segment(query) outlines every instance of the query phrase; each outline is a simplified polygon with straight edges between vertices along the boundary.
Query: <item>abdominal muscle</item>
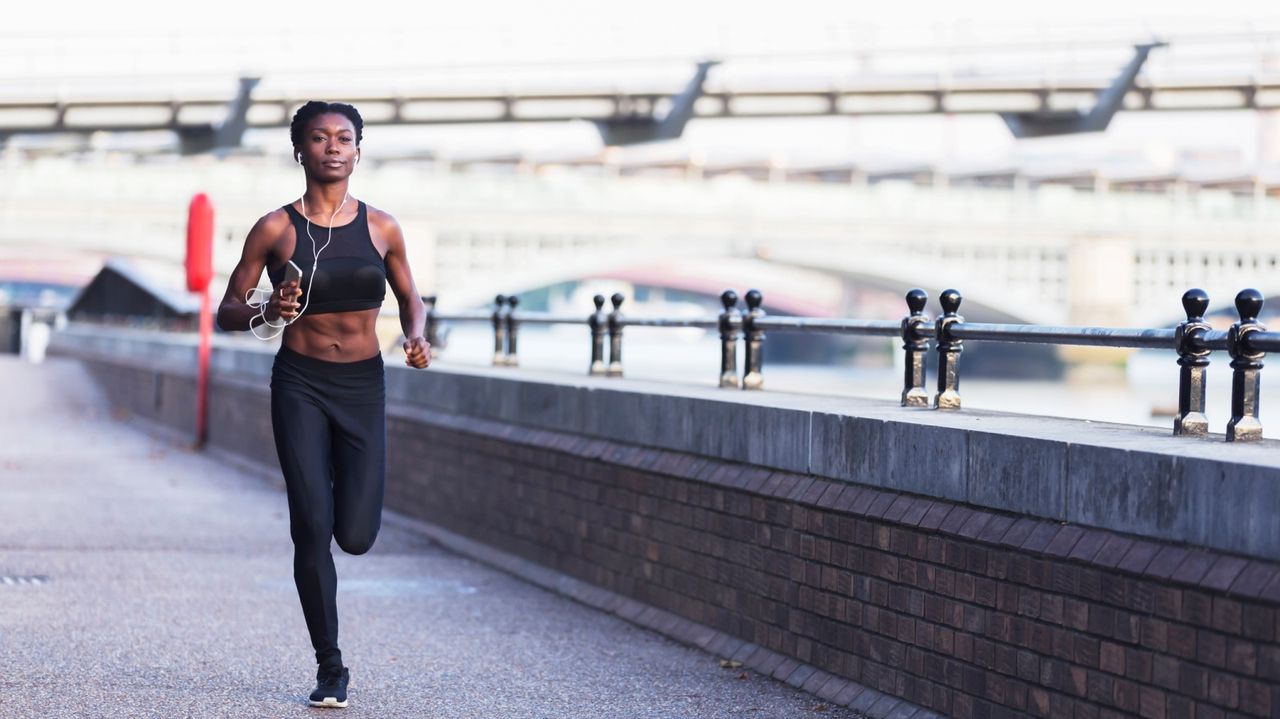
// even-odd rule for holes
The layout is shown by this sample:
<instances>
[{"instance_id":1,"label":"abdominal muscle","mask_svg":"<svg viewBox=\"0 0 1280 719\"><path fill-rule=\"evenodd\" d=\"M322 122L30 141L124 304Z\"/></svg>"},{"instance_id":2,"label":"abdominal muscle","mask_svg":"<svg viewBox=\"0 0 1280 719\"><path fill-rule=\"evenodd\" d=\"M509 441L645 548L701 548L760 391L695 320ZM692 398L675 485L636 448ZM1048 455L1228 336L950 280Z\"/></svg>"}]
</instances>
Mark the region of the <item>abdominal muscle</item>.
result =
<instances>
[{"instance_id":1,"label":"abdominal muscle","mask_svg":"<svg viewBox=\"0 0 1280 719\"><path fill-rule=\"evenodd\" d=\"M370 358L380 353L380 349L375 331L375 322L379 309L375 309L300 316L284 333L283 342L284 346L303 355L332 362L353 362Z\"/></svg>"}]
</instances>

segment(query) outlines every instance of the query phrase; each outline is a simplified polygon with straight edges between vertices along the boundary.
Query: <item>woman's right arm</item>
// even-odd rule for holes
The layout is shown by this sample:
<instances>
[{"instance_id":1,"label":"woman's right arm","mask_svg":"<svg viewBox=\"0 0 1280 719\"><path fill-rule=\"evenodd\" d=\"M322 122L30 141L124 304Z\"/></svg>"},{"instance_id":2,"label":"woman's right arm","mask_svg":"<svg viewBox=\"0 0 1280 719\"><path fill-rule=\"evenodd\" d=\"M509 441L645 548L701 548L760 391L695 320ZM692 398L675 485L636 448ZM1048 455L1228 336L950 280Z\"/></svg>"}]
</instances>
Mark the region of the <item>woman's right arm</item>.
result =
<instances>
[{"instance_id":1,"label":"woman's right arm","mask_svg":"<svg viewBox=\"0 0 1280 719\"><path fill-rule=\"evenodd\" d=\"M287 215L281 211L274 211L259 219L247 236L241 258L232 273L228 283L226 292L217 312L217 323L219 328L225 331L243 331L264 324L259 309L248 305L245 299L250 290L256 287L272 250L288 222ZM275 322L282 318L288 320L296 316L299 305L295 300L301 292L296 283L289 282L284 284L272 294L264 313L268 320ZM283 297L279 290L284 290Z\"/></svg>"}]
</instances>

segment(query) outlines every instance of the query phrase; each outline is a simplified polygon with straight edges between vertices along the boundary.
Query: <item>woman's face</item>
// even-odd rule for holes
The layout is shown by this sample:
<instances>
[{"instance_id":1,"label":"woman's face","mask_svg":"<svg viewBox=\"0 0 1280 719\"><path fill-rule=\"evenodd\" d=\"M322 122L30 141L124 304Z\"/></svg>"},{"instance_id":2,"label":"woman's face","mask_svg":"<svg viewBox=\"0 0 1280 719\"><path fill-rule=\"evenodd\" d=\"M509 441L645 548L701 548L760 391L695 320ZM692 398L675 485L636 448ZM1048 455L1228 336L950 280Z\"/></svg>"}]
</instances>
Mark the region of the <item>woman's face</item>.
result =
<instances>
[{"instance_id":1,"label":"woman's face","mask_svg":"<svg viewBox=\"0 0 1280 719\"><path fill-rule=\"evenodd\" d=\"M315 117L307 125L297 150L301 155L303 165L314 178L325 180L338 180L348 177L352 171L359 154L354 126L346 116L340 113L325 113Z\"/></svg>"}]
</instances>

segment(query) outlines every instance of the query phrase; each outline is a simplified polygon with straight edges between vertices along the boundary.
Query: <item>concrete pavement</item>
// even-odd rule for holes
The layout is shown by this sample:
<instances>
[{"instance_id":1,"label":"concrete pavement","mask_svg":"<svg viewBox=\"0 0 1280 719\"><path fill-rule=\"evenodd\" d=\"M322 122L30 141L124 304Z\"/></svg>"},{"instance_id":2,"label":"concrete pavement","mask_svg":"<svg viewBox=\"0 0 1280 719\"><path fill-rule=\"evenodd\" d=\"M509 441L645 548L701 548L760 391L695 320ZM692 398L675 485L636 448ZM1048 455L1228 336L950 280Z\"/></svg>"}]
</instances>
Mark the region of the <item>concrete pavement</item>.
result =
<instances>
[{"instance_id":1,"label":"concrete pavement","mask_svg":"<svg viewBox=\"0 0 1280 719\"><path fill-rule=\"evenodd\" d=\"M0 694L0 717L278 717L305 716L548 719L624 717L770 718L859 716L758 674L720 668L718 659L445 550L403 523L387 523L372 553L354 558L336 551L343 653L352 670L351 707L345 710L310 709L304 701L315 679L311 651L292 581L287 509L281 486L113 416L77 363L57 358L37 368L6 356L0 359Z\"/></svg>"}]
</instances>

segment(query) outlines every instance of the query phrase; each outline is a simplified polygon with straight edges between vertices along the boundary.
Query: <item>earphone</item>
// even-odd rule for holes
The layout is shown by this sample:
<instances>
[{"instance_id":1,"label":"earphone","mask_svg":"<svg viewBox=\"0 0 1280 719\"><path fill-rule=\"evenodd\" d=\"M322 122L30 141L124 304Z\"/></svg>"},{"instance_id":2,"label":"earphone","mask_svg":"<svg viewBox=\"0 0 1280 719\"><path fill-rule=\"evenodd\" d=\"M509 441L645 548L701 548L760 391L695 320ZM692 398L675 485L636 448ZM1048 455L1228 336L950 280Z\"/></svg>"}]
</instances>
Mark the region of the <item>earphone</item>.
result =
<instances>
[{"instance_id":1,"label":"earphone","mask_svg":"<svg viewBox=\"0 0 1280 719\"><path fill-rule=\"evenodd\" d=\"M303 164L302 154L298 152L295 156L299 165ZM353 165L358 165L360 161L360 155L356 154Z\"/></svg>"},{"instance_id":2,"label":"earphone","mask_svg":"<svg viewBox=\"0 0 1280 719\"><path fill-rule=\"evenodd\" d=\"M315 244L315 240L311 233L311 227L305 204L305 195L300 198L302 206L302 213L307 222L306 230L313 247L313 266L310 276L303 306L294 318L277 324L272 324L265 316L265 310L270 300L270 295L275 292L274 288L269 291L259 287L251 288L246 295L246 305L259 308L258 316L262 317L263 324L281 331L268 336L259 335L250 319L249 329L256 338L264 341L274 339L283 333L284 328L293 323L304 314L308 306L315 275L318 267L318 258L320 253L327 248L331 241L334 221L349 199L349 192L344 195L343 201L335 211L328 222L328 235L325 244L317 250ZM267 296L264 300L261 294L254 298L254 292L259 293L267 292Z\"/></svg>"}]
</instances>

